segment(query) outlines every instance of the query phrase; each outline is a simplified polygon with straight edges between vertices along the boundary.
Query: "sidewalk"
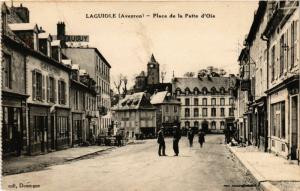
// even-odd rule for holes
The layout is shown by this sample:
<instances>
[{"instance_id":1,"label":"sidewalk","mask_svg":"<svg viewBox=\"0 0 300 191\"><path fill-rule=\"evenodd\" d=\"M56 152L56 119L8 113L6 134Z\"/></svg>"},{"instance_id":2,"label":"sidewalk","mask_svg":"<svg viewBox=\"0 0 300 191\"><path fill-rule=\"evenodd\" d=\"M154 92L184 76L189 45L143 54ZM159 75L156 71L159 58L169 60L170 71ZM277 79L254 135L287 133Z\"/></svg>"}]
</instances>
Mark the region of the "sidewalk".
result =
<instances>
[{"instance_id":1,"label":"sidewalk","mask_svg":"<svg viewBox=\"0 0 300 191\"><path fill-rule=\"evenodd\" d=\"M263 190L274 191L296 191L300 190L300 166L297 165L297 162L288 160L277 156L271 153L267 153L260 151L256 148L251 146L245 147L239 147L237 146L233 147L226 145L229 149L240 161L250 172L258 182L260 186Z\"/></svg>"},{"instance_id":2,"label":"sidewalk","mask_svg":"<svg viewBox=\"0 0 300 191\"><path fill-rule=\"evenodd\" d=\"M70 161L82 158L91 155L99 153L97 152L102 152L112 148L114 147L106 146L90 146L88 147L81 147L71 148L63 150L53 152L42 155L32 156L27 156L13 157L5 159L2 162L2 175L8 175L21 173L33 171L41 170L49 166L59 164Z\"/></svg>"}]
</instances>

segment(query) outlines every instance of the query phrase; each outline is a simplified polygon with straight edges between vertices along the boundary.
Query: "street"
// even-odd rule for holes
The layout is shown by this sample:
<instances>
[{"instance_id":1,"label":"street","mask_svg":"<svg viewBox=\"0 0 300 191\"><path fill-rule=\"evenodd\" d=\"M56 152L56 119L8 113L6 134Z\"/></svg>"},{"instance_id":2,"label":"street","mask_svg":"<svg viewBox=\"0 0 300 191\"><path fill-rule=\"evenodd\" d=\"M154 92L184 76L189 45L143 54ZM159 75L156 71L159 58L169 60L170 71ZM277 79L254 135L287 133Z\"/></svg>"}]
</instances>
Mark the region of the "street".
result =
<instances>
[{"instance_id":1,"label":"street","mask_svg":"<svg viewBox=\"0 0 300 191\"><path fill-rule=\"evenodd\" d=\"M174 157L172 147L172 139L166 138L166 152L168 156L164 157L159 157L157 153L157 145L156 140L146 140L136 144L129 145L106 152L92 158L80 160L73 162L50 167L45 170L8 176L3 176L3 189L8 190L17 190L13 186L20 187L20 184L27 185L26 191L30 187L35 186L34 190L138 190L221 190L256 190L255 182L232 156L223 143L223 135L207 135L205 146L201 149L194 138L194 147L189 149L186 137L182 137L180 144L180 150L179 157Z\"/></svg>"}]
</instances>

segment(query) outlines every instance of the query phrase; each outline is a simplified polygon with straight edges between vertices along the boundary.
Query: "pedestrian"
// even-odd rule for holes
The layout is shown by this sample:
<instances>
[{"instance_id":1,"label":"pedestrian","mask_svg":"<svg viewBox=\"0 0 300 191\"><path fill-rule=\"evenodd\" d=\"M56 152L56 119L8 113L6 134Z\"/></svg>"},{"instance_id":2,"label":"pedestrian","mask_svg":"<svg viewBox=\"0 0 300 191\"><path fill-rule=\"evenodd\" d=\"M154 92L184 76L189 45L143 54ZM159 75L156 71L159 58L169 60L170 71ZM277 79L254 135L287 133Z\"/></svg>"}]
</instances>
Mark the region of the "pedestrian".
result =
<instances>
[{"instance_id":1,"label":"pedestrian","mask_svg":"<svg viewBox=\"0 0 300 191\"><path fill-rule=\"evenodd\" d=\"M121 142L122 138L122 136L120 132L116 135L117 142L117 146L120 147L122 146Z\"/></svg>"},{"instance_id":2,"label":"pedestrian","mask_svg":"<svg viewBox=\"0 0 300 191\"><path fill-rule=\"evenodd\" d=\"M162 126L158 132L158 136L157 143L159 144L158 155L161 156L166 156L165 151L165 146L164 133L164 129Z\"/></svg>"},{"instance_id":3,"label":"pedestrian","mask_svg":"<svg viewBox=\"0 0 300 191\"><path fill-rule=\"evenodd\" d=\"M199 140L198 140L200 144L201 149L203 145L203 144L205 141L205 134L202 129L201 129L199 133Z\"/></svg>"},{"instance_id":4,"label":"pedestrian","mask_svg":"<svg viewBox=\"0 0 300 191\"><path fill-rule=\"evenodd\" d=\"M181 137L181 132L179 127L175 126L172 128L174 128L173 131L174 131L173 136L173 148L175 155L173 156L178 156L179 152L179 141Z\"/></svg>"},{"instance_id":5,"label":"pedestrian","mask_svg":"<svg viewBox=\"0 0 300 191\"><path fill-rule=\"evenodd\" d=\"M188 131L188 136L190 147L194 146L193 145L194 134L192 129L190 127Z\"/></svg>"}]
</instances>

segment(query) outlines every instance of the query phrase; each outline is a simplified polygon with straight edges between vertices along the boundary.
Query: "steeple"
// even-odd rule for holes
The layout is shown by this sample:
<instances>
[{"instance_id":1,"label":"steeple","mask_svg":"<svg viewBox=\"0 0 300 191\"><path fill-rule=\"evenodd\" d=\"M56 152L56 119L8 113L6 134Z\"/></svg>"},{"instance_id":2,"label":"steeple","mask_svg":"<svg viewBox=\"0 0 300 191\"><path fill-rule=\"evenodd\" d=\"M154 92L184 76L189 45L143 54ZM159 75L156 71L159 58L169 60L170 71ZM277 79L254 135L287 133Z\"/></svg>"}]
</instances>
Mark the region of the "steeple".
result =
<instances>
[{"instance_id":1,"label":"steeple","mask_svg":"<svg viewBox=\"0 0 300 191\"><path fill-rule=\"evenodd\" d=\"M153 54L152 53L150 60L150 62L154 63L158 63L157 62Z\"/></svg>"}]
</instances>

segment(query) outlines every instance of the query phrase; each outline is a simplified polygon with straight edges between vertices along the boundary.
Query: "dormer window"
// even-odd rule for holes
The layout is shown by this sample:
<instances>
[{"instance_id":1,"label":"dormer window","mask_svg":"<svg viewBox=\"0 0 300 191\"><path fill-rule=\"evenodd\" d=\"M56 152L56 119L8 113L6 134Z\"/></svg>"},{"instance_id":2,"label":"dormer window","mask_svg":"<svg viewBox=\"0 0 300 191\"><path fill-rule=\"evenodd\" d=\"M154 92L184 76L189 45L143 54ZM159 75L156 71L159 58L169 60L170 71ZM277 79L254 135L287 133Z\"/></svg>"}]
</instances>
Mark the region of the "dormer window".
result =
<instances>
[{"instance_id":1,"label":"dormer window","mask_svg":"<svg viewBox=\"0 0 300 191\"><path fill-rule=\"evenodd\" d=\"M216 94L216 88L212 87L211 90L211 94L214 95Z\"/></svg>"},{"instance_id":2,"label":"dormer window","mask_svg":"<svg viewBox=\"0 0 300 191\"><path fill-rule=\"evenodd\" d=\"M185 94L188 95L189 95L189 91L190 92L188 88L185 89Z\"/></svg>"},{"instance_id":3,"label":"dormer window","mask_svg":"<svg viewBox=\"0 0 300 191\"><path fill-rule=\"evenodd\" d=\"M194 90L194 95L198 95L199 93L199 91L197 87L195 87Z\"/></svg>"},{"instance_id":4,"label":"dormer window","mask_svg":"<svg viewBox=\"0 0 300 191\"><path fill-rule=\"evenodd\" d=\"M205 86L202 90L203 94L206 95L207 93L207 88Z\"/></svg>"},{"instance_id":5,"label":"dormer window","mask_svg":"<svg viewBox=\"0 0 300 191\"><path fill-rule=\"evenodd\" d=\"M233 89L231 87L229 90L229 95L233 95Z\"/></svg>"},{"instance_id":6,"label":"dormer window","mask_svg":"<svg viewBox=\"0 0 300 191\"><path fill-rule=\"evenodd\" d=\"M225 92L225 90L222 86L220 89L220 94L224 94Z\"/></svg>"}]
</instances>

